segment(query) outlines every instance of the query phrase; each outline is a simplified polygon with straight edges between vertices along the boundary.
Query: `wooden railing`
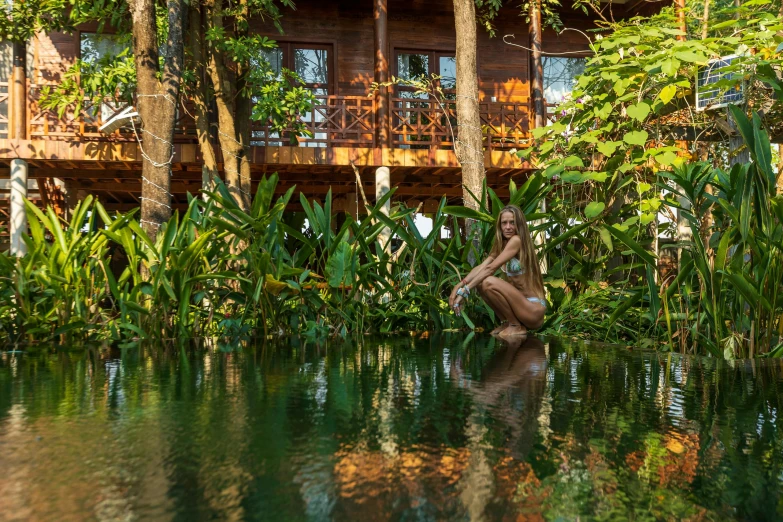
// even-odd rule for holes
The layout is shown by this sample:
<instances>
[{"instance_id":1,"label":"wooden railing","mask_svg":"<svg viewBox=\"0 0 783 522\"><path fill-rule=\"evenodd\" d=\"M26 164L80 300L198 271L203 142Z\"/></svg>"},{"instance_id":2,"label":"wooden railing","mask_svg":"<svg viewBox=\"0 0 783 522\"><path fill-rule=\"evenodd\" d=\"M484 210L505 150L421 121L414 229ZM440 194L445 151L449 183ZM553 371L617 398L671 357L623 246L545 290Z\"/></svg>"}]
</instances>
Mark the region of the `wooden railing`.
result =
<instances>
[{"instance_id":1,"label":"wooden railing","mask_svg":"<svg viewBox=\"0 0 783 522\"><path fill-rule=\"evenodd\" d=\"M55 110L42 108L39 104L41 87L35 85L30 88L28 110L28 136L32 139L52 139L59 140L75 138L85 141L135 141L132 129L126 128L116 131L109 135L103 133L99 130L105 119L124 107L124 103L108 101L96 103L89 99L85 99L78 115L72 109L66 110L61 117ZM188 102L178 107L175 129L175 141L180 143L185 142L196 142L197 138L192 103Z\"/></svg>"},{"instance_id":2,"label":"wooden railing","mask_svg":"<svg viewBox=\"0 0 783 522\"><path fill-rule=\"evenodd\" d=\"M374 147L376 143L375 136L375 104L373 98L354 96L316 95L316 102L308 113L299 118L312 135L308 137L301 136L297 137L292 134L292 129L286 129L281 132L274 130L260 122L254 122L251 128L251 145L276 146L289 145L297 143L301 146L320 147Z\"/></svg>"},{"instance_id":3,"label":"wooden railing","mask_svg":"<svg viewBox=\"0 0 783 522\"><path fill-rule=\"evenodd\" d=\"M8 137L9 125L8 115L9 113L9 83L6 81L0 81L0 139L4 139Z\"/></svg>"},{"instance_id":4,"label":"wooden railing","mask_svg":"<svg viewBox=\"0 0 783 522\"><path fill-rule=\"evenodd\" d=\"M260 122L253 122L251 129L251 144L259 146L276 146L297 145L307 147L345 147L372 148L379 145L376 140L377 132L376 101L369 96L316 96L316 102L308 113L300 116L300 120L312 136L295 136L292 128L276 130ZM390 112L391 147L400 148L452 149L459 132L456 121L456 109L454 100L448 100L443 103L412 98L392 98ZM86 99L78 114L68 110L60 117L55 111L39 107L40 86L32 86L28 114L28 134L31 139L99 141L134 141L135 137L130 129L125 128L108 135L98 131L104 120L121 107L108 101L98 105ZM480 117L485 146L489 149L508 149L522 145L527 136L529 108L527 102L480 102ZM197 143L192 106L188 103L179 107L175 138L176 143ZM0 129L5 120L0 112ZM0 93L0 103L5 99Z\"/></svg>"},{"instance_id":5,"label":"wooden railing","mask_svg":"<svg viewBox=\"0 0 783 522\"><path fill-rule=\"evenodd\" d=\"M393 98L391 105L391 130L393 147L451 149L459 135L456 113L456 102L452 100L439 101L411 98ZM480 102L479 106L481 127L485 146L489 149L502 149L518 147L527 137L529 107L527 103Z\"/></svg>"}]
</instances>

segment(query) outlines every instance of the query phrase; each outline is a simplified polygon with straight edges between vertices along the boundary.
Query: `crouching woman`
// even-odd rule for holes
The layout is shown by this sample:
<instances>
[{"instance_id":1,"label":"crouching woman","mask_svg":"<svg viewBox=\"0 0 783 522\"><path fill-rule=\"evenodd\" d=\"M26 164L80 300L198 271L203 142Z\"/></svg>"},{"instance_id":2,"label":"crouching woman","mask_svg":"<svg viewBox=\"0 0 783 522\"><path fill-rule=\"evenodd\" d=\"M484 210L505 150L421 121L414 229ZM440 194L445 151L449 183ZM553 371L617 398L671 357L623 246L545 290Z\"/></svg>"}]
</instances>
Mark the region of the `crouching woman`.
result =
<instances>
[{"instance_id":1,"label":"crouching woman","mask_svg":"<svg viewBox=\"0 0 783 522\"><path fill-rule=\"evenodd\" d=\"M501 210L495 229L495 240L489 256L454 287L449 299L449 304L458 315L466 299L478 293L492 309L500 321L500 325L491 332L502 337L525 336L528 330L539 328L543 323L546 310L543 281L533 242L523 213L518 207L509 205ZM507 276L503 279L493 275L500 269Z\"/></svg>"}]
</instances>

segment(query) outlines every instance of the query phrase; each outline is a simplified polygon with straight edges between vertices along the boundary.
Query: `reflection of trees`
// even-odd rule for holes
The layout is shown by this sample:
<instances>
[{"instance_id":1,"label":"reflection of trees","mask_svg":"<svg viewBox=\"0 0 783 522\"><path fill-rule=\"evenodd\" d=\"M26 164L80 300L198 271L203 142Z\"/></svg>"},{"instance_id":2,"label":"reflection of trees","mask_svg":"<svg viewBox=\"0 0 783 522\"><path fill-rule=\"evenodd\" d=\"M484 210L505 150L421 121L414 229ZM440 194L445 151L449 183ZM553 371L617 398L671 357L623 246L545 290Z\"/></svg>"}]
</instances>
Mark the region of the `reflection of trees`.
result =
<instances>
[{"instance_id":1,"label":"reflection of trees","mask_svg":"<svg viewBox=\"0 0 783 522\"><path fill-rule=\"evenodd\" d=\"M295 57L295 71L303 79L305 83L315 83L326 84L328 81L328 62L326 50L312 49L294 49Z\"/></svg>"},{"instance_id":2,"label":"reflection of trees","mask_svg":"<svg viewBox=\"0 0 783 522\"><path fill-rule=\"evenodd\" d=\"M780 410L781 368L756 361L754 368L712 361L552 343L548 354L535 338L520 346L497 345L487 337L467 341L434 335L430 340L390 339L320 346L289 344L222 352L220 347L79 351L0 356L0 490L25 492L0 506L43 519L51 508L92 517L129 513L141 519L165 511L186 518L251 518L259 513L285 520L389 518L515 518L509 513L543 513L550 518L630 517L640 505L658 519L741 517L747 519L776 519L783 450Z\"/></svg>"},{"instance_id":3,"label":"reflection of trees","mask_svg":"<svg viewBox=\"0 0 783 522\"><path fill-rule=\"evenodd\" d=\"M544 75L543 79L545 92L553 92L563 93L570 92L574 85L574 79L584 71L585 63L585 58L571 58L544 56L542 59L542 63ZM561 100L547 100L553 102L558 102Z\"/></svg>"}]
</instances>

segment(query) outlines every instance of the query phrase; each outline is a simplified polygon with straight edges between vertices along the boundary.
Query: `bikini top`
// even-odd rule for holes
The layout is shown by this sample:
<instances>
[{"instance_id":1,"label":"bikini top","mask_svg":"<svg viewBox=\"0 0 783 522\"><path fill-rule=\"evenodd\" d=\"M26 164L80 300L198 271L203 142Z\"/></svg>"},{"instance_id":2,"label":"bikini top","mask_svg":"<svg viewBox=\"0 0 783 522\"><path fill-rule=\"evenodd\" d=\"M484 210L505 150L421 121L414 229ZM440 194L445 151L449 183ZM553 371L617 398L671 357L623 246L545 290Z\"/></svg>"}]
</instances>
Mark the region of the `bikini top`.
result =
<instances>
[{"instance_id":1,"label":"bikini top","mask_svg":"<svg viewBox=\"0 0 783 522\"><path fill-rule=\"evenodd\" d=\"M520 262L518 258L511 258L504 266L504 271L508 277L512 277L522 275L526 273L526 269Z\"/></svg>"}]
</instances>

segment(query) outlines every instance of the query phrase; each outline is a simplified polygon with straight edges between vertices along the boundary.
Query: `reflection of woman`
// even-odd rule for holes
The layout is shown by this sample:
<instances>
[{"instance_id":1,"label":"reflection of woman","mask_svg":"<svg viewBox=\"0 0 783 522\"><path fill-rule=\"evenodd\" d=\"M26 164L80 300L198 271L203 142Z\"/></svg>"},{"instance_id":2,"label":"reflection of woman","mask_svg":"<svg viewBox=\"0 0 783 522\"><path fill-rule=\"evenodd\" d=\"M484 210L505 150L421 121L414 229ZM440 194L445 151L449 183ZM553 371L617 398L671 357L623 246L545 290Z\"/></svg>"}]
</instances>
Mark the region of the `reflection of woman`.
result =
<instances>
[{"instance_id":1,"label":"reflection of woman","mask_svg":"<svg viewBox=\"0 0 783 522\"><path fill-rule=\"evenodd\" d=\"M449 299L450 305L458 315L463 302L473 291L477 291L497 315L501 324L491 332L506 337L525 335L528 329L539 328L543 322L546 306L542 277L532 241L525 218L520 209L515 206L507 206L500 211L496 225L495 241L489 256L454 287ZM498 269L503 270L507 277L507 281L494 276Z\"/></svg>"},{"instance_id":2,"label":"reflection of woman","mask_svg":"<svg viewBox=\"0 0 783 522\"><path fill-rule=\"evenodd\" d=\"M506 423L513 433L513 438L520 444L524 439L525 452L532 447L532 438L535 434L537 426L537 418L546 384L547 359L543 342L534 337L523 339L517 337L510 340L505 348L500 348L482 372L481 383L472 390L474 399L478 403L491 408L493 417Z\"/></svg>"},{"instance_id":3,"label":"reflection of woman","mask_svg":"<svg viewBox=\"0 0 783 522\"><path fill-rule=\"evenodd\" d=\"M483 519L487 507L493 502L497 502L497 490L509 485L509 474L497 471L506 459L495 460L487 451L486 436L489 429L503 436L503 448L493 445L494 450L505 449L506 455L513 458L513 469L523 470L538 435L541 406L546 390L547 359L544 344L535 337L526 339L516 336L499 348L482 372L481 381L468 385L472 397L473 411L466 424L466 433L470 455L466 469L462 472L460 497L471 519ZM452 370L458 376L460 369L456 363Z\"/></svg>"}]
</instances>

